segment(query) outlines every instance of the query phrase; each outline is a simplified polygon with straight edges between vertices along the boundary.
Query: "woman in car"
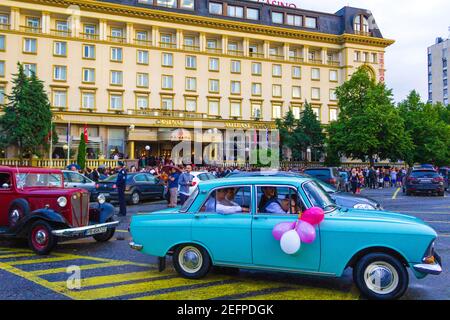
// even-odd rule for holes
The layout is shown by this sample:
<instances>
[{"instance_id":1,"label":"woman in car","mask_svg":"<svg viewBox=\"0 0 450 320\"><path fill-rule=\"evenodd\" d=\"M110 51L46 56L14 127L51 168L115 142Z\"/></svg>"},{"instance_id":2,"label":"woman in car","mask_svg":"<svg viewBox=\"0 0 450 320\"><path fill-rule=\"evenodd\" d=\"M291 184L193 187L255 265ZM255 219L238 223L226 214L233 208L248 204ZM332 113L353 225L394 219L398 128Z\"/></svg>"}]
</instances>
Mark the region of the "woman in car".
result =
<instances>
[{"instance_id":1,"label":"woman in car","mask_svg":"<svg viewBox=\"0 0 450 320\"><path fill-rule=\"evenodd\" d=\"M287 213L283 208L281 203L278 198L277 191L275 187L262 187L263 195L260 202L259 207L259 213L270 214L285 214Z\"/></svg>"}]
</instances>

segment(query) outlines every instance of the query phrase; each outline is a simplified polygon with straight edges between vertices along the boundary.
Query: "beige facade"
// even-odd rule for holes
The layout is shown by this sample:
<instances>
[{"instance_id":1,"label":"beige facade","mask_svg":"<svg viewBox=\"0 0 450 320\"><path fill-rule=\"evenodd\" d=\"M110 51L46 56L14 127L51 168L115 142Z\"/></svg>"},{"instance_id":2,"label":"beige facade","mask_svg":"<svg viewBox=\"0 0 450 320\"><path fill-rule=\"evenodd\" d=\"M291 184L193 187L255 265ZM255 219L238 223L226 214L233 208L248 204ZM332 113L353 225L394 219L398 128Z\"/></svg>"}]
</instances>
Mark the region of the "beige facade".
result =
<instances>
[{"instance_id":1,"label":"beige facade","mask_svg":"<svg viewBox=\"0 0 450 320\"><path fill-rule=\"evenodd\" d=\"M16 63L20 62L33 69L44 82L52 104L63 144L65 140L64 128L70 123L74 141L79 135L79 130L87 123L92 133L95 152L108 156L114 146L109 140L123 140L119 147L132 158L136 157L145 145L152 144L152 152L159 156L162 152L161 133L174 128L193 128L195 121L201 121L205 129L248 128L273 128L275 118L283 116L291 107L297 117L305 101L310 102L322 123L327 124L338 116L337 102L332 92L360 66L364 64L377 80L384 81L384 51L393 41L358 34L328 35L239 22L232 23L215 18L200 18L193 15L160 11L91 1L32 1L17 1L3 0L0 4L0 44L3 37L4 45L0 50L0 65L4 68L0 75L0 94L10 92L12 75L16 70Z\"/></svg>"}]
</instances>

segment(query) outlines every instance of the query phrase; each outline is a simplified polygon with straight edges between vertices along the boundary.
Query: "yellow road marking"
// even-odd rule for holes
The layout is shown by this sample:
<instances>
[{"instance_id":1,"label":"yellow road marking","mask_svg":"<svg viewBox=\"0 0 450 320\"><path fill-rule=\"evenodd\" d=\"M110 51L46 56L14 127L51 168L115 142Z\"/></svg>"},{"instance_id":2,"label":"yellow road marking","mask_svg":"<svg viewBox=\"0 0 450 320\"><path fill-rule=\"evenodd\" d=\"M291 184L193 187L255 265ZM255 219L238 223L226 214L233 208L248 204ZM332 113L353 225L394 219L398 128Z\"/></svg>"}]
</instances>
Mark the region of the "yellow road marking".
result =
<instances>
[{"instance_id":1,"label":"yellow road marking","mask_svg":"<svg viewBox=\"0 0 450 320\"><path fill-rule=\"evenodd\" d=\"M267 294L263 294L251 297L245 298L242 300L356 300L360 297L356 294L351 292L343 292L336 290L327 289L321 288L303 287L300 289L291 289L291 290L274 293Z\"/></svg>"},{"instance_id":2,"label":"yellow road marking","mask_svg":"<svg viewBox=\"0 0 450 320\"><path fill-rule=\"evenodd\" d=\"M111 267L122 266L131 264L133 263L122 262L116 261L114 262L110 262L94 264L84 265L79 266L81 271L86 270L97 269ZM37 276L38 276L61 273L66 273L67 269L66 267L61 267L63 268L53 268L49 269L37 270L29 272L31 274Z\"/></svg>"},{"instance_id":3,"label":"yellow road marking","mask_svg":"<svg viewBox=\"0 0 450 320\"><path fill-rule=\"evenodd\" d=\"M149 270L142 272L138 272L100 276L85 278L81 279L81 288L96 286L100 285L111 284L130 281L150 279L170 275L167 272L163 273L154 272L154 270ZM64 285L65 281L60 282L53 282L60 285Z\"/></svg>"},{"instance_id":4,"label":"yellow road marking","mask_svg":"<svg viewBox=\"0 0 450 320\"><path fill-rule=\"evenodd\" d=\"M247 293L252 291L256 291L268 289L279 288L284 285L280 283L273 283L250 281L244 281L246 282L241 282L229 284L216 285L203 288L191 289L187 291L177 291L164 294L145 296L134 299L136 300L203 300L216 298L220 297Z\"/></svg>"},{"instance_id":5,"label":"yellow road marking","mask_svg":"<svg viewBox=\"0 0 450 320\"><path fill-rule=\"evenodd\" d=\"M190 280L182 278L167 279L151 281L141 283L121 285L113 287L95 289L71 293L71 297L75 299L85 299L89 300L96 299L104 299L123 296L127 295L136 294L158 290L192 285L209 283L229 279L229 278L212 276L201 280Z\"/></svg>"},{"instance_id":6,"label":"yellow road marking","mask_svg":"<svg viewBox=\"0 0 450 320\"><path fill-rule=\"evenodd\" d=\"M399 192L400 192L401 188L400 187L398 188L397 189L393 195L392 199L395 200L396 199Z\"/></svg>"},{"instance_id":7,"label":"yellow road marking","mask_svg":"<svg viewBox=\"0 0 450 320\"><path fill-rule=\"evenodd\" d=\"M12 254L0 255L0 259L14 258L27 257L35 256L34 254L28 253L16 253Z\"/></svg>"},{"instance_id":8,"label":"yellow road marking","mask_svg":"<svg viewBox=\"0 0 450 320\"><path fill-rule=\"evenodd\" d=\"M43 263L58 262L66 261L71 260L76 260L81 258L75 258L72 256L68 256L66 257L44 258L40 259L34 259L18 261L9 262L8 264L17 266L18 265L26 265Z\"/></svg>"},{"instance_id":9,"label":"yellow road marking","mask_svg":"<svg viewBox=\"0 0 450 320\"><path fill-rule=\"evenodd\" d=\"M128 233L128 230L117 230L114 232L123 233Z\"/></svg>"}]
</instances>

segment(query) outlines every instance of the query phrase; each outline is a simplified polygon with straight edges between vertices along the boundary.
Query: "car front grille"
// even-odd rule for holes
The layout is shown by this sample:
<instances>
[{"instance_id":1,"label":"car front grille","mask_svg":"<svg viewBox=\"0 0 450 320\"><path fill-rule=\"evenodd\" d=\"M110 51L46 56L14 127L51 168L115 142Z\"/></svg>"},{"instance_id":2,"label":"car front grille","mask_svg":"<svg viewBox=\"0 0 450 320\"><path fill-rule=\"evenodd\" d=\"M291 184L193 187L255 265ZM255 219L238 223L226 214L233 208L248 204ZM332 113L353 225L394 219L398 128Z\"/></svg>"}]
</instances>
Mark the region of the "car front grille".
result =
<instances>
[{"instance_id":1,"label":"car front grille","mask_svg":"<svg viewBox=\"0 0 450 320\"><path fill-rule=\"evenodd\" d=\"M75 198L74 200L72 195L72 226L75 227L80 227L88 225L89 219L89 194L87 193L80 193L82 194L77 194L76 200Z\"/></svg>"}]
</instances>

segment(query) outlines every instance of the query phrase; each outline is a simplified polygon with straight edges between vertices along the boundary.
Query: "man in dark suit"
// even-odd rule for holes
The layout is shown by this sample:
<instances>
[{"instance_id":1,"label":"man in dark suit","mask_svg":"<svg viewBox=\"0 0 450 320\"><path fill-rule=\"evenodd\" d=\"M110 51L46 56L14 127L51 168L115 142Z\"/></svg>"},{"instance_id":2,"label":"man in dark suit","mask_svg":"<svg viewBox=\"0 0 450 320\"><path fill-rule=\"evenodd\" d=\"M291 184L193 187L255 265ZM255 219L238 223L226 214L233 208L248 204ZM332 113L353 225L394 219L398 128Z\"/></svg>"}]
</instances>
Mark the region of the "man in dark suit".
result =
<instances>
[{"instance_id":1,"label":"man in dark suit","mask_svg":"<svg viewBox=\"0 0 450 320\"><path fill-rule=\"evenodd\" d=\"M125 192L127 176L127 172L125 168L124 162L120 161L118 163L118 168L117 166L118 173L117 177L116 184L118 191L118 195L120 208L119 215L122 216L126 216L127 214L126 209Z\"/></svg>"}]
</instances>

